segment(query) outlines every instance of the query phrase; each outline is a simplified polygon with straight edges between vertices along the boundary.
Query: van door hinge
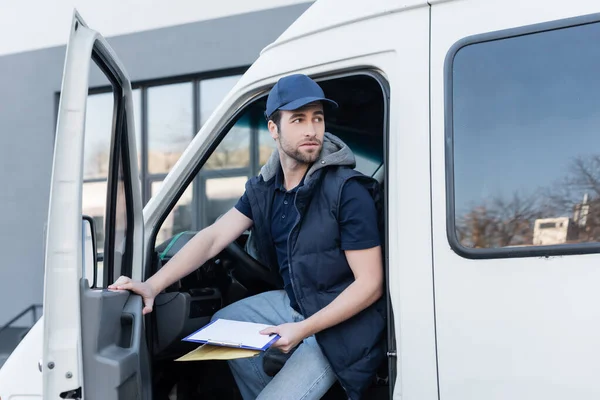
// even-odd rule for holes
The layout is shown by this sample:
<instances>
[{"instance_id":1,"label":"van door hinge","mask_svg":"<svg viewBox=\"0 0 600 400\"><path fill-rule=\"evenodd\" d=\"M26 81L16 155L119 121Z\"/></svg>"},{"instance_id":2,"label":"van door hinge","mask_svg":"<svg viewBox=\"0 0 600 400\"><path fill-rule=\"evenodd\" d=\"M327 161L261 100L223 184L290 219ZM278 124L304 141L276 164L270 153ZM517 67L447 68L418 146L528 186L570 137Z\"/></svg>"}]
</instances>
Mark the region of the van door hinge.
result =
<instances>
[{"instance_id":1,"label":"van door hinge","mask_svg":"<svg viewBox=\"0 0 600 400\"><path fill-rule=\"evenodd\" d=\"M387 357L396 357L397 355L396 351L395 350L391 350L387 352Z\"/></svg>"}]
</instances>

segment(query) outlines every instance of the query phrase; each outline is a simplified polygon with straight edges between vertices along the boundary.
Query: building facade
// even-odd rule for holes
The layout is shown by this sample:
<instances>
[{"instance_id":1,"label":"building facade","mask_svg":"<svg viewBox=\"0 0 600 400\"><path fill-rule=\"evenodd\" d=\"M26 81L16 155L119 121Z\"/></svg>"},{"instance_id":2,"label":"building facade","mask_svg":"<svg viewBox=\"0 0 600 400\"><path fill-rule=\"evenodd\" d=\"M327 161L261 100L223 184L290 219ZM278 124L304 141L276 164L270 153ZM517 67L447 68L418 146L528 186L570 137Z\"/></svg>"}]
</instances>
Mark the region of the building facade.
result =
<instances>
[{"instance_id":1,"label":"building facade","mask_svg":"<svg viewBox=\"0 0 600 400\"><path fill-rule=\"evenodd\" d=\"M148 27L136 32L107 37L129 74L134 88L134 105L140 172L144 203L149 200L187 145L231 87L258 56L261 49L277 38L312 2L284 5L274 0L261 2L261 9L207 20L200 20L172 26ZM42 303L44 275L44 234L47 215L53 152L54 134L66 45L60 45L15 53L0 55L0 130L2 134L0 181L0 252L4 255L0 267L0 328L29 306ZM213 222L224 208L240 195L247 177L256 173L261 162L270 151L260 132L245 133L242 126L237 140L224 141L190 191L184 195L163 227L159 239L184 230L196 230ZM99 71L91 71L86 124L86 139L84 173L83 213L93 216L101 228L105 201L110 124L113 102L110 86ZM25 316L13 324L20 326L31 325L31 316ZM56 28L67 33L68 25ZM99 241L104 237L100 230Z\"/></svg>"}]
</instances>

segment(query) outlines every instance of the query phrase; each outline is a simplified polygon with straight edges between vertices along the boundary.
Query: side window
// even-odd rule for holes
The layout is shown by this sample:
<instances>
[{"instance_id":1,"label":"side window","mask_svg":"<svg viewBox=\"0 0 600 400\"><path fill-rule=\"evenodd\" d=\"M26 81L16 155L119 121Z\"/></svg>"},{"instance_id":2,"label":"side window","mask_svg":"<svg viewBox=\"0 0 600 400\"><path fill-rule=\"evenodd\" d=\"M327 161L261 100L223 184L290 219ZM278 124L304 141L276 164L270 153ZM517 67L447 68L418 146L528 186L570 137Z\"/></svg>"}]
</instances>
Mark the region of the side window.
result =
<instances>
[{"instance_id":1,"label":"side window","mask_svg":"<svg viewBox=\"0 0 600 400\"><path fill-rule=\"evenodd\" d=\"M190 212L181 212L181 207L177 205L163 223L157 235L156 247L164 250L172 238L187 230L196 217L196 231L208 226L234 206L245 190L245 184L249 178L258 175L263 165L267 162L276 146L267 127L267 123L264 117L266 96L248 105L239 113L231 127L222 136L219 143L200 170L193 182L179 199L179 203L189 203L193 195L200 200ZM320 82L325 94L338 101L341 108L326 115L326 123L327 131L337 136L354 150L357 170L372 177L379 170L383 163L384 104L381 85L376 79L365 75L354 75ZM200 104L215 104L204 100L200 95ZM200 115L206 118L209 113L201 109ZM213 88L219 87L220 82L210 82Z\"/></svg>"},{"instance_id":2,"label":"side window","mask_svg":"<svg viewBox=\"0 0 600 400\"><path fill-rule=\"evenodd\" d=\"M106 234L105 230L107 197L107 184L109 173L110 151L110 144L113 127L113 120L115 108L115 94L109 81L106 77L94 63L91 68L91 75L102 78L98 88L91 91L87 98L85 128L82 203L82 214L92 217L95 223L97 247L98 253L102 255L98 262L98 272L95 283L95 287L104 287L103 275L104 253ZM139 150L140 146L141 106L141 98L140 89L135 89L133 93L136 135ZM92 278L93 270L85 271L91 285L93 285ZM117 222L122 225L124 219L117 217ZM123 209L119 207L121 214Z\"/></svg>"},{"instance_id":3,"label":"side window","mask_svg":"<svg viewBox=\"0 0 600 400\"><path fill-rule=\"evenodd\" d=\"M148 175L166 175L171 169L192 139L194 134L193 115L192 105L193 101L193 82L188 82L149 87L147 91L148 124L147 128L148 142Z\"/></svg>"},{"instance_id":4,"label":"side window","mask_svg":"<svg viewBox=\"0 0 600 400\"><path fill-rule=\"evenodd\" d=\"M160 188L164 179L193 138L194 132L194 112L193 108L194 96L194 82L187 82L148 87L145 91L147 99L147 125L146 130L147 150L146 154L147 164L143 181L146 185L147 199L155 195ZM159 233L158 239L161 240L168 236L174 230L179 232L188 230L192 228L192 218L181 218L191 210L193 187L190 187L188 191L179 201L164 225L165 229Z\"/></svg>"},{"instance_id":5,"label":"side window","mask_svg":"<svg viewBox=\"0 0 600 400\"><path fill-rule=\"evenodd\" d=\"M233 207L245 190L245 183L250 177L258 174L260 168L272 153L273 145L264 118L256 105L252 105L243 112L212 154L200 171L199 175L204 189L204 198L205 202L200 211L201 217L200 229L213 223L223 214ZM270 142L265 143L265 133L269 136ZM261 157L261 145L263 157Z\"/></svg>"},{"instance_id":6,"label":"side window","mask_svg":"<svg viewBox=\"0 0 600 400\"><path fill-rule=\"evenodd\" d=\"M194 195L198 196L197 208L185 212L181 206L176 206L163 223L156 239L156 245L161 244L180 233L189 230L195 217L197 230L201 229L212 224L223 214L233 207L244 191L246 181L252 176L257 175L270 156L274 148L274 143L267 128L267 124L262 114L264 107L264 102L258 102L250 105L242 112L221 140L219 144L201 169L193 182L179 199L178 205L183 203L192 204L191 200Z\"/></svg>"},{"instance_id":7,"label":"side window","mask_svg":"<svg viewBox=\"0 0 600 400\"><path fill-rule=\"evenodd\" d=\"M123 147L121 147L118 156L119 157L117 174L116 193L112 194L112 200L114 204L114 217L108 221L115 221L108 229L114 229L113 236L114 245L109 247L111 249L110 254L106 254L106 258L107 262L112 262L113 273L113 277L112 281L121 275L128 273L127 269L130 262L129 256L131 244L128 238L129 230L133 228L129 224L132 212L130 195L127 189L128 184L125 179L125 167L127 160L124 155ZM122 146L125 141L123 137L121 140Z\"/></svg>"},{"instance_id":8,"label":"side window","mask_svg":"<svg viewBox=\"0 0 600 400\"><path fill-rule=\"evenodd\" d=\"M160 244L182 232L201 229L211 223L230 207L232 202L242 194L246 180L256 170L257 158L254 154L256 131L253 113L243 114L229 131L195 179L188 187L162 225L157 235L156 243ZM159 105L166 101L164 96L154 95L156 106L149 108L149 113L153 109L158 114L165 114L164 118L155 115L149 122L149 133L153 131L161 132L162 147L173 146L172 151L160 151L161 158L171 161L160 170L149 168L150 186L150 196L156 195L161 186L164 178L194 136L186 133L196 126L196 132L206 122L223 98L239 80L240 75L214 78L209 78L182 84L176 89L180 91L177 101L167 101L172 109L173 104L178 104L173 111L179 114L167 113ZM179 124L179 128L166 132L167 124L155 125L160 118L172 121L185 121ZM157 155L151 150L159 145L151 145L149 140L149 167L152 162L151 158ZM148 88L149 101L155 88ZM164 88L177 86L169 85Z\"/></svg>"},{"instance_id":9,"label":"side window","mask_svg":"<svg viewBox=\"0 0 600 400\"><path fill-rule=\"evenodd\" d=\"M255 122L250 112L244 112L231 128L202 168L198 177L200 189L200 199L198 211L199 221L198 229L201 229L213 223L217 218L228 210L244 191L245 183L251 173L251 141ZM234 85L235 81L230 78L217 80L207 80L200 83L200 109L201 123L205 123L212 113L225 93ZM215 101L216 93L223 94Z\"/></svg>"},{"instance_id":10,"label":"side window","mask_svg":"<svg viewBox=\"0 0 600 400\"><path fill-rule=\"evenodd\" d=\"M459 48L447 67L452 73L446 100L452 113L447 121L448 146L450 211L449 237L467 253L480 251L474 249L499 249L519 255L522 247L565 245L600 241L600 137L597 130L600 125L600 82L598 75L600 64L600 23L583 25L505 38L475 42Z\"/></svg>"}]
</instances>

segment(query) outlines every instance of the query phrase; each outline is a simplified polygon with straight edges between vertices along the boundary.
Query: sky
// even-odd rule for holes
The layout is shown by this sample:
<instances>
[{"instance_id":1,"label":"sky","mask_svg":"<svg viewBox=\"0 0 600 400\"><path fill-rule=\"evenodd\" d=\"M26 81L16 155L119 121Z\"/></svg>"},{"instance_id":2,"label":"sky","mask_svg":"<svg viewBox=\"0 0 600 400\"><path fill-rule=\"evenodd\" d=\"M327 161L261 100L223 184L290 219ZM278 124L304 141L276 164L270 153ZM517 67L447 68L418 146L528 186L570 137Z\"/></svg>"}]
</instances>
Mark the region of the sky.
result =
<instances>
[{"instance_id":1,"label":"sky","mask_svg":"<svg viewBox=\"0 0 600 400\"><path fill-rule=\"evenodd\" d=\"M307 0L173 0L166 1L148 0L22 0L0 1L0 38L0 56L8 54L65 44L67 40L73 9L76 8L88 25L106 37L221 17L229 15L245 13L270 8L279 7L308 2Z\"/></svg>"},{"instance_id":2,"label":"sky","mask_svg":"<svg viewBox=\"0 0 600 400\"><path fill-rule=\"evenodd\" d=\"M539 188L549 188L568 174L570 165L575 158L600 154L600 47L597 42L600 37L600 23L468 46L460 50L456 55L453 68L454 145L455 169L455 195L457 211L466 210L473 204L479 204L495 196L510 198L516 191L526 196Z\"/></svg>"}]
</instances>

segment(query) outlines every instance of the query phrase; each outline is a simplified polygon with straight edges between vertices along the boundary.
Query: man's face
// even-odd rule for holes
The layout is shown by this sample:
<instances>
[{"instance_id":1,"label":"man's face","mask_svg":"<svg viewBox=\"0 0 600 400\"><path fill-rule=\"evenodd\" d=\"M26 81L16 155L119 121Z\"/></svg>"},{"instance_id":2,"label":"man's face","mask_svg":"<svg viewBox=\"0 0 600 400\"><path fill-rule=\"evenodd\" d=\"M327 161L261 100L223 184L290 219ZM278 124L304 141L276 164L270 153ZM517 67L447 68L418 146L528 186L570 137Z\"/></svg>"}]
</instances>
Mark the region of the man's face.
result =
<instances>
[{"instance_id":1,"label":"man's face","mask_svg":"<svg viewBox=\"0 0 600 400\"><path fill-rule=\"evenodd\" d=\"M279 145L279 150L299 163L310 164L317 160L320 154L322 147L325 128L323 107L320 102L309 104L299 109L291 111L280 111L281 115L280 130L271 120L269 123L269 128L274 139L278 139Z\"/></svg>"}]
</instances>

